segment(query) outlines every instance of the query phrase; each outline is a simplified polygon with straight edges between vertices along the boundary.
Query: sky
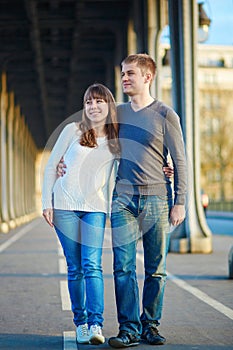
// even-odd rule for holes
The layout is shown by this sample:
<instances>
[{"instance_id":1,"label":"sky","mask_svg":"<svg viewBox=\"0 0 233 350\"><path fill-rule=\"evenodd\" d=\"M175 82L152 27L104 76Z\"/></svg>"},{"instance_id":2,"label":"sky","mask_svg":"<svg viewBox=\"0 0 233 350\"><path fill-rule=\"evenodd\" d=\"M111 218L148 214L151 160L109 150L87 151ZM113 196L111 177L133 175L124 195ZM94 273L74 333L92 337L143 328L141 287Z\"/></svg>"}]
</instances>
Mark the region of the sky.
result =
<instances>
[{"instance_id":1,"label":"sky","mask_svg":"<svg viewBox=\"0 0 233 350\"><path fill-rule=\"evenodd\" d=\"M233 0L197 0L198 3L203 2L203 7L207 15L211 20L209 31L209 35L208 39L203 44L214 45L233 45ZM167 26L162 33L161 42L169 42L169 29Z\"/></svg>"},{"instance_id":2,"label":"sky","mask_svg":"<svg viewBox=\"0 0 233 350\"><path fill-rule=\"evenodd\" d=\"M233 0L203 0L203 6L207 15L211 20L209 31L209 37L205 44L214 45L233 45Z\"/></svg>"}]
</instances>

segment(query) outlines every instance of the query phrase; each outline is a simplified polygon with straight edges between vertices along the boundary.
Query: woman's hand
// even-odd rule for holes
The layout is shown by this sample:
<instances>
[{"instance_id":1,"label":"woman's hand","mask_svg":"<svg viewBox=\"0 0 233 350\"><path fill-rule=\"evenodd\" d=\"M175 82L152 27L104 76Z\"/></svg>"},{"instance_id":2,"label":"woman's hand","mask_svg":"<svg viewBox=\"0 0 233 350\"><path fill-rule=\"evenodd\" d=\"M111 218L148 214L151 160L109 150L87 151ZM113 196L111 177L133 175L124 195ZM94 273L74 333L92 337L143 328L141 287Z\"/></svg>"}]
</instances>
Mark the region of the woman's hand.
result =
<instances>
[{"instance_id":1,"label":"woman's hand","mask_svg":"<svg viewBox=\"0 0 233 350\"><path fill-rule=\"evenodd\" d=\"M171 166L169 162L168 162L166 167L163 167L163 170L166 177L171 178L174 174L174 168Z\"/></svg>"},{"instance_id":2,"label":"woman's hand","mask_svg":"<svg viewBox=\"0 0 233 350\"><path fill-rule=\"evenodd\" d=\"M54 226L53 223L53 209L48 208L43 210L43 215L47 223L52 227Z\"/></svg>"},{"instance_id":3,"label":"woman's hand","mask_svg":"<svg viewBox=\"0 0 233 350\"><path fill-rule=\"evenodd\" d=\"M62 177L65 173L66 174L65 168L66 170L66 164L64 162L64 158L62 157L59 162L57 166L57 173L58 177Z\"/></svg>"}]
</instances>

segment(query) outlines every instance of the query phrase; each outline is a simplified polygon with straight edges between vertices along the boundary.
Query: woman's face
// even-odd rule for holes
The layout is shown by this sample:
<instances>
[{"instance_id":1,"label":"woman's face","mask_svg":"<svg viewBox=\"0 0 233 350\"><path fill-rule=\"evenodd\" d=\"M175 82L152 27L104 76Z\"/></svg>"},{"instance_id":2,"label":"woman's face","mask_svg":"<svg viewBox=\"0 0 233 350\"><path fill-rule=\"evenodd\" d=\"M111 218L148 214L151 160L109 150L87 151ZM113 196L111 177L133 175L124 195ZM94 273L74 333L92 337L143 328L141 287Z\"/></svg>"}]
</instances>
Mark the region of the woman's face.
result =
<instances>
[{"instance_id":1,"label":"woman's face","mask_svg":"<svg viewBox=\"0 0 233 350\"><path fill-rule=\"evenodd\" d=\"M86 114L88 118L91 122L91 125L94 127L103 124L105 124L105 122L107 118L109 110L108 103L104 100L100 98L91 98L87 100L86 101L84 106Z\"/></svg>"}]
</instances>

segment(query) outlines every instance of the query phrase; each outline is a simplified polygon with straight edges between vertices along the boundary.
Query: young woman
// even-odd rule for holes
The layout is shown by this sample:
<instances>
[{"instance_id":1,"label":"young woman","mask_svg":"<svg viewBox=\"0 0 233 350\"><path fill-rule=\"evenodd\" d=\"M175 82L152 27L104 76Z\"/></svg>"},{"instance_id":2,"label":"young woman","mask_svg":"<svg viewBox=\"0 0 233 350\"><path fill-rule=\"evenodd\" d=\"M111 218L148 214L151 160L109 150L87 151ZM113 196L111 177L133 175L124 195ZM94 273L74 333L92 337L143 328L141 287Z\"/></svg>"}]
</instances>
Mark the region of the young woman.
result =
<instances>
[{"instance_id":1,"label":"young woman","mask_svg":"<svg viewBox=\"0 0 233 350\"><path fill-rule=\"evenodd\" d=\"M119 153L118 130L115 102L111 92L103 84L94 84L87 89L84 95L84 105L82 121L78 123L73 122L64 127L52 151L45 169L42 194L43 216L50 226L54 227L61 243L66 258L68 275L68 285L77 337L77 343L101 344L106 340L102 334L104 302L104 289L102 271L102 247L104 236L106 217L109 208L110 178L113 168L114 161ZM63 155L67 168L66 173L61 177L57 177L57 165Z\"/></svg>"}]
</instances>

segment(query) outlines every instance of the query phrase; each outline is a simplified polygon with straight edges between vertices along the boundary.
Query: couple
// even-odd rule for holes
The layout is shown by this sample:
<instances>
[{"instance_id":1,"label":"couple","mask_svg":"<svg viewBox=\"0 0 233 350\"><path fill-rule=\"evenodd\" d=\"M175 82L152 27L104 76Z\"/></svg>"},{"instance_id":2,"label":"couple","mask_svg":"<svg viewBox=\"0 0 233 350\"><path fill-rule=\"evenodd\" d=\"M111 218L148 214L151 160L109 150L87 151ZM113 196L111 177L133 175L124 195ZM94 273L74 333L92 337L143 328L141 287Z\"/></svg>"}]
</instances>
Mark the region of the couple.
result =
<instances>
[{"instance_id":1,"label":"couple","mask_svg":"<svg viewBox=\"0 0 233 350\"><path fill-rule=\"evenodd\" d=\"M81 123L69 123L61 133L52 151L45 170L42 195L43 215L50 226L54 227L62 245L67 262L68 276L68 284L78 343L102 344L105 340L102 333L103 319L103 304L102 247L106 217L108 210L108 195L112 192L110 179L114 168L114 162L119 162L112 198L111 218L115 291L119 329L119 334L109 339L109 345L115 348L120 348L138 345L141 339L152 345L163 345L166 340L158 331L161 317L166 276L166 258L168 249L170 224L177 226L185 219L186 167L185 152L179 118L172 109L150 95L150 86L156 74L156 65L153 59L144 53L127 56L122 63L122 82L123 90L130 98L130 102L119 105L116 110L115 102L111 93L106 87L100 84L94 84L87 89L84 96L84 109ZM142 312L140 316L139 293L136 275L136 255L137 241L141 238L143 243L145 276L142 299ZM172 171L166 164L169 151L174 167L174 199L170 178ZM60 160L63 156L67 167L66 172Z\"/></svg>"}]
</instances>

